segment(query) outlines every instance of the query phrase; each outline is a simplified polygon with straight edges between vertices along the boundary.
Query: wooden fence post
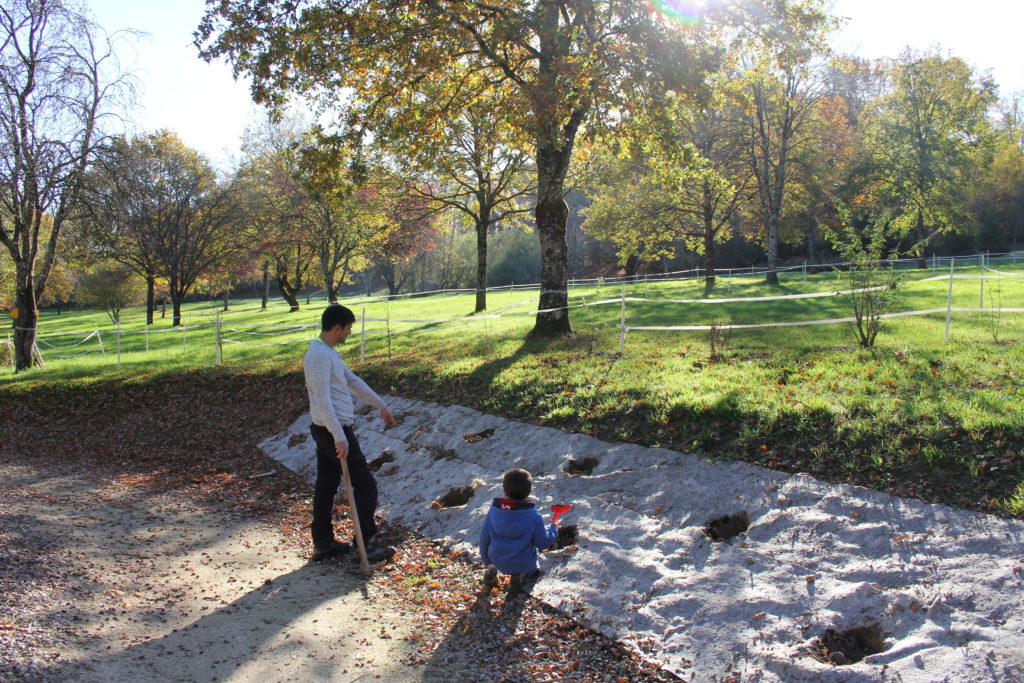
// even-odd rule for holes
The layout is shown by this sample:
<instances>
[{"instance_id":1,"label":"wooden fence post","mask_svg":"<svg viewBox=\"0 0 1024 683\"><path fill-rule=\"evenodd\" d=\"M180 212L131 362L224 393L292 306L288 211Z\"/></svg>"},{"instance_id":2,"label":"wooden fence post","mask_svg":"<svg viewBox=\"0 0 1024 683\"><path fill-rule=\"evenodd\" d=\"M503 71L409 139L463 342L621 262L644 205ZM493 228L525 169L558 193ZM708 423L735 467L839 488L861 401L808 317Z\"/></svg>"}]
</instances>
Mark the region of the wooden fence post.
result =
<instances>
[{"instance_id":1,"label":"wooden fence post","mask_svg":"<svg viewBox=\"0 0 1024 683\"><path fill-rule=\"evenodd\" d=\"M621 302L620 325L620 348L619 352L620 356L624 356L624 345L626 334L626 286L624 282L621 287Z\"/></svg>"},{"instance_id":2,"label":"wooden fence post","mask_svg":"<svg viewBox=\"0 0 1024 683\"><path fill-rule=\"evenodd\" d=\"M952 296L953 282L955 271L955 257L952 257L951 260L949 285L948 289L945 340L949 339L951 323L951 314Z\"/></svg>"}]
</instances>

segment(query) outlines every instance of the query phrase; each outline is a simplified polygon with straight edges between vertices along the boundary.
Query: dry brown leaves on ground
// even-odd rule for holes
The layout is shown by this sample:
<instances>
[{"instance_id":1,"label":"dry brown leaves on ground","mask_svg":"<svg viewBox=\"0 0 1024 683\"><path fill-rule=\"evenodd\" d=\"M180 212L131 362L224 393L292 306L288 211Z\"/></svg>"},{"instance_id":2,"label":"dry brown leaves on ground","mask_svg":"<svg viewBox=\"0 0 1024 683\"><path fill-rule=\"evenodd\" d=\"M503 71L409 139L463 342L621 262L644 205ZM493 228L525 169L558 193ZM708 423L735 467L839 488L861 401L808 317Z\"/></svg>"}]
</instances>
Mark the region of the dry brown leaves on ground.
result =
<instances>
[{"instance_id":1,"label":"dry brown leaves on ground","mask_svg":"<svg viewBox=\"0 0 1024 683\"><path fill-rule=\"evenodd\" d=\"M160 377L137 383L97 382L83 389L42 386L31 391L4 395L0 429L7 437L0 444L0 459L63 472L87 470L111 486L172 493L274 521L288 538L289 552L308 554L309 485L261 453L255 445L265 437L281 432L307 408L301 372L294 370L272 374L210 369ZM677 680L638 654L584 627L529 595L508 595L504 590L486 591L480 587L480 567L444 545L385 525L385 536L400 549L395 559L367 580L367 594L385 593L414 607L422 617L407 664L423 668L428 679L514 681L608 681ZM77 636L73 624L36 620L33 605L39 605L55 575L47 567L44 549L34 546L30 521L24 529L6 524L0 532L0 597L0 679L30 680L58 652L64 639ZM352 556L328 561L356 568ZM343 509L339 509L339 525L347 525ZM337 534L343 539L350 531L340 527Z\"/></svg>"}]
</instances>

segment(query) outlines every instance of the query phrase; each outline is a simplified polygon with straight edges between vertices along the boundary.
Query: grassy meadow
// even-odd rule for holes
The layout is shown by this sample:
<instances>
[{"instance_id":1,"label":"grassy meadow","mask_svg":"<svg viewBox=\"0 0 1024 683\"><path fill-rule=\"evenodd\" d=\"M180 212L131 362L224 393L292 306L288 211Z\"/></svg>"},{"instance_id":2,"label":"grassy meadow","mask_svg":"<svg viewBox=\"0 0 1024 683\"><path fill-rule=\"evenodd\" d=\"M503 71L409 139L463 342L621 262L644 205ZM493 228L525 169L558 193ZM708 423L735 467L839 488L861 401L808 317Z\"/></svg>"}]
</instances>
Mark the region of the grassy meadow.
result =
<instances>
[{"instance_id":1,"label":"grassy meadow","mask_svg":"<svg viewBox=\"0 0 1024 683\"><path fill-rule=\"evenodd\" d=\"M968 508L1024 518L1024 416L1021 387L1024 314L997 309L1024 307L1024 263L1009 258L992 261L983 284L977 263L958 264L952 306L977 308L982 302L996 312L953 312L950 339L945 340L945 313L888 320L873 349L860 348L850 324L717 331L714 354L709 331L630 331L619 357L620 296L643 300L626 303L626 326L663 326L811 321L850 317L849 296L709 303L669 303L664 300L764 297L848 289L845 273L784 273L778 287L767 286L760 275L720 278L711 292L698 280L574 286L569 291L574 336L548 341L526 341L536 307L537 289L491 291L486 314L473 315L474 294L449 292L391 300L363 297L342 300L357 312L355 331L341 351L349 363L380 392L467 405L485 411L616 440L663 446L725 460L740 460ZM158 318L146 340L143 310L126 311L122 316L121 367L117 369L115 330L103 312L42 313L40 341L67 348L98 328L105 354L94 337L75 347L54 350L40 343L47 368L16 375L9 369L0 370L0 398L44 387L119 386L214 366L216 320L220 319L224 372L261 374L299 371L306 340L317 333L316 324L325 301L315 298L295 314L276 302L265 312L255 300L234 301L228 311L218 313L220 302L185 305L185 331L170 328L170 318ZM895 311L945 309L949 284L949 264L945 259L934 269L906 268Z\"/></svg>"}]
</instances>

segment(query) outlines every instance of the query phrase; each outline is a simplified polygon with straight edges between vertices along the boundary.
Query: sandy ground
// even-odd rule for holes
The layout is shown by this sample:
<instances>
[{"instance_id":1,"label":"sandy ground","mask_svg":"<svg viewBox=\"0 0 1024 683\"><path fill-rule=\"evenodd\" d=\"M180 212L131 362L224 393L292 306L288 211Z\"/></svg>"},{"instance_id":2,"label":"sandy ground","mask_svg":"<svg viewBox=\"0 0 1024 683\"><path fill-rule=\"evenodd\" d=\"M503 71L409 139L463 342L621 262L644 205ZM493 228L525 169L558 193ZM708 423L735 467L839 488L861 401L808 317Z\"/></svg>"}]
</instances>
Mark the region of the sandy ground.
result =
<instances>
[{"instance_id":1,"label":"sandy ground","mask_svg":"<svg viewBox=\"0 0 1024 683\"><path fill-rule=\"evenodd\" d=\"M408 681L435 678L425 667L405 664L417 616L381 594L371 595L372 586L337 563L313 564L285 546L281 532L227 506L206 506L179 494L157 493L119 482L93 480L87 473L51 475L26 466L0 465L4 504L0 510L0 570L31 559L35 573L46 577L23 587L18 615L0 614L0 650L11 657L46 629L60 631L49 650L36 648L31 660L21 664L21 678L42 680L113 681L344 681L367 680Z\"/></svg>"},{"instance_id":2,"label":"sandy ground","mask_svg":"<svg viewBox=\"0 0 1024 683\"><path fill-rule=\"evenodd\" d=\"M902 681L1024 681L1024 574L1024 523L780 473L742 463L714 462L669 450L617 444L486 415L467 408L391 398L389 404L403 424L387 432L374 414L361 418L356 428L369 459L384 453L392 459L378 470L384 516L426 536L449 540L473 553L480 526L492 498L500 494L500 473L517 465L533 471L539 504L573 503L564 523L578 525L579 545L545 555L543 576L533 591L538 597L659 660L688 681ZM285 432L260 444L265 452L301 474L312 476L313 456L306 415ZM714 543L703 530L723 516L744 516L750 527L728 540ZM438 501L450 494L457 504L440 508Z\"/></svg>"}]
</instances>

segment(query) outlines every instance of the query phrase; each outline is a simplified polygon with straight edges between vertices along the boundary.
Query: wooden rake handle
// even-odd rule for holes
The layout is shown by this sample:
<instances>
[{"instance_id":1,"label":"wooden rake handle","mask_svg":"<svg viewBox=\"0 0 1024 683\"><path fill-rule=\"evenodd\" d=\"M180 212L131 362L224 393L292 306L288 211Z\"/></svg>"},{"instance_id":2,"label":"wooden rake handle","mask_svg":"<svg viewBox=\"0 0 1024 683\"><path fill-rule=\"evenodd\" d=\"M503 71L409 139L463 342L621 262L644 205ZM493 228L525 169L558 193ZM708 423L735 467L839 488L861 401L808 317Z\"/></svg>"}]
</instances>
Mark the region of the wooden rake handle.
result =
<instances>
[{"instance_id":1,"label":"wooden rake handle","mask_svg":"<svg viewBox=\"0 0 1024 683\"><path fill-rule=\"evenodd\" d=\"M359 569L360 573L367 576L371 574L374 568L368 560L355 501L353 489L347 464L347 458L339 458L340 460L343 478L343 482L350 512L350 516L353 524L357 548L360 560L360 565Z\"/></svg>"}]
</instances>

